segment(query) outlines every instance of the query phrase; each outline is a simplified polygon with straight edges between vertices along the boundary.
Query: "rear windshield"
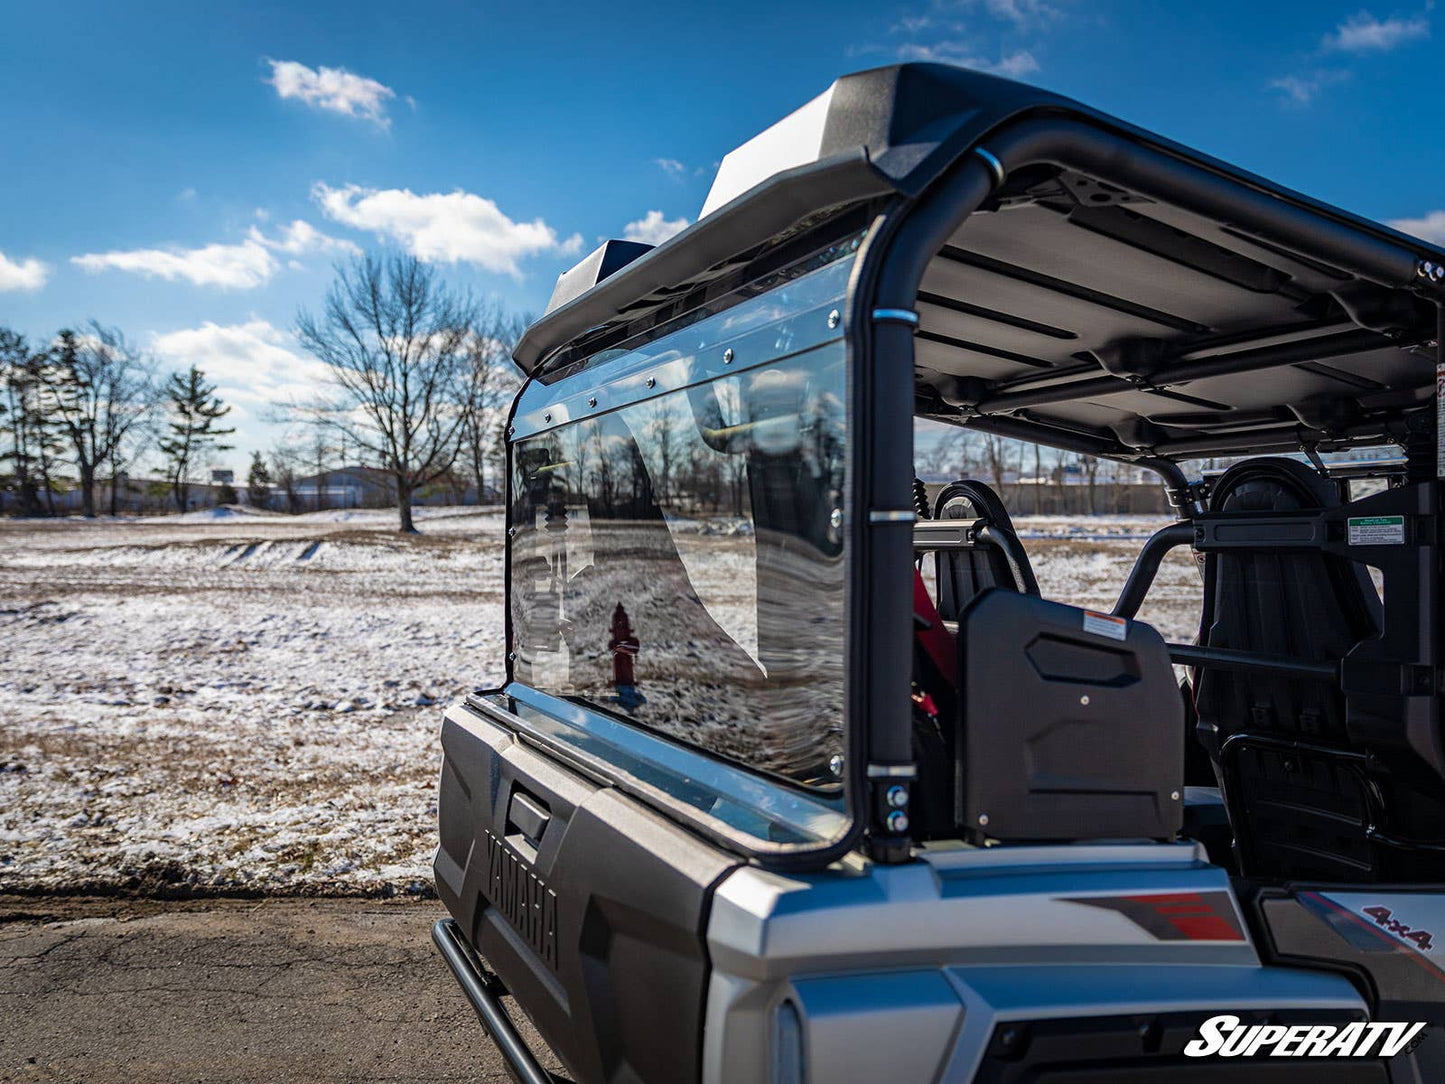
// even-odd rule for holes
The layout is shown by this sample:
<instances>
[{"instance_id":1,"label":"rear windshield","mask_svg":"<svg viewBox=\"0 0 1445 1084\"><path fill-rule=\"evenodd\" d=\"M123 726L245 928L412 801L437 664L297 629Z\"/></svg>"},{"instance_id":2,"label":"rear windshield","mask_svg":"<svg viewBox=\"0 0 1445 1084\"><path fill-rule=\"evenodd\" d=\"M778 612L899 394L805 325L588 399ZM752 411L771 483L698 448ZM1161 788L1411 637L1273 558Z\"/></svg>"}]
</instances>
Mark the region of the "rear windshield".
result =
<instances>
[{"instance_id":1,"label":"rear windshield","mask_svg":"<svg viewBox=\"0 0 1445 1084\"><path fill-rule=\"evenodd\" d=\"M843 517L845 452L845 349L838 338L805 351L520 440L513 449L511 600L515 680L547 693L574 699L710 752L812 788L841 790L844 615Z\"/></svg>"}]
</instances>

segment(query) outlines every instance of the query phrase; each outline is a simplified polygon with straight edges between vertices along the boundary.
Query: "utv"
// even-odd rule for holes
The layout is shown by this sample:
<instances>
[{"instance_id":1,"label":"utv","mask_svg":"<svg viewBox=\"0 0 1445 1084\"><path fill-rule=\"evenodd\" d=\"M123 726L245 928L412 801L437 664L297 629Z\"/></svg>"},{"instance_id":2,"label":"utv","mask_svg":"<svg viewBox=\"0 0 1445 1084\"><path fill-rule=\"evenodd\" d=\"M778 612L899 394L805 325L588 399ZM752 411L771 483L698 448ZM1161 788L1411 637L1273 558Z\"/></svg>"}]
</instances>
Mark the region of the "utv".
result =
<instances>
[{"instance_id":1,"label":"utv","mask_svg":"<svg viewBox=\"0 0 1445 1084\"><path fill-rule=\"evenodd\" d=\"M1445 1080L1445 750L1441 722L1441 363L1445 253L1047 92L947 66L901 65L851 75L724 158L699 221L657 248L612 240L560 277L550 305L513 354L526 378L508 420L507 683L446 712L435 882L449 912L434 938L519 1081L550 1079L501 1001L509 993L576 1081L1416 1082ZM1044 599L1000 494L970 478L934 490L914 484L913 425L922 418L1145 467L1159 475L1178 521L1148 540L1109 614ZM1190 548L1200 566L1203 619L1194 643L1169 643L1135 616L1170 548ZM1333 468L1324 453L1387 448L1393 457ZM1198 476L1203 458L1236 459L1221 475Z\"/></svg>"}]
</instances>

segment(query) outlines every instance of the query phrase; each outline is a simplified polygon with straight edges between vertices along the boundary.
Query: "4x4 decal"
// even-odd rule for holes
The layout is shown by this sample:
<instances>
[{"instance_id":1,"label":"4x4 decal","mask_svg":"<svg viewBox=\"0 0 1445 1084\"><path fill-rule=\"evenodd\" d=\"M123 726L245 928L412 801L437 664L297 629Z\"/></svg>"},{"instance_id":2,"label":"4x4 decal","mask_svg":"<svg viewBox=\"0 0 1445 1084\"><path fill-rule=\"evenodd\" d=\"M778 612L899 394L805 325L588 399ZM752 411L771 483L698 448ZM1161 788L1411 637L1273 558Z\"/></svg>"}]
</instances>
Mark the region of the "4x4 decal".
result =
<instances>
[{"instance_id":1,"label":"4x4 decal","mask_svg":"<svg viewBox=\"0 0 1445 1084\"><path fill-rule=\"evenodd\" d=\"M1429 951L1433 948L1433 935L1426 930L1414 928L1395 918L1393 912L1387 907L1377 905L1362 907L1362 913L1374 919L1377 924L1389 932L1404 940L1412 942L1422 950Z\"/></svg>"}]
</instances>

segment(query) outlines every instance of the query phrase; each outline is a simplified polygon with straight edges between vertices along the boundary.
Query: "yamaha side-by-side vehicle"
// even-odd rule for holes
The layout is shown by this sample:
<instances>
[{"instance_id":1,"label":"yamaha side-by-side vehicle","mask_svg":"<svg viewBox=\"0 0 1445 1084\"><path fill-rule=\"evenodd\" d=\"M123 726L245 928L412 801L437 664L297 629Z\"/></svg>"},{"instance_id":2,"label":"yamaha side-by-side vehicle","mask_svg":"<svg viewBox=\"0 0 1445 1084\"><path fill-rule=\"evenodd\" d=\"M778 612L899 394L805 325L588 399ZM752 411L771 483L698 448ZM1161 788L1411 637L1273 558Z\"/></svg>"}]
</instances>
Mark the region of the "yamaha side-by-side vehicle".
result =
<instances>
[{"instance_id":1,"label":"yamaha side-by-side vehicle","mask_svg":"<svg viewBox=\"0 0 1445 1084\"><path fill-rule=\"evenodd\" d=\"M1445 253L1042 90L942 65L902 65L851 75L724 158L699 222L656 248L612 240L568 272L513 354L526 378L508 421L506 683L446 712L435 883L452 917L435 928L438 945L519 1080L549 1079L508 1013L522 1010L576 1081L1274 1082L1445 1081L1445 743L1442 739L1442 400ZM979 480L917 484L912 451L918 418L1138 465L1158 473L1178 520L1145 543L1111 614L1044 598L1001 496ZM1136 616L1169 549L1191 549L1200 564L1203 619L1194 642L1170 643ZM1235 460L1201 479L1200 459Z\"/></svg>"}]
</instances>

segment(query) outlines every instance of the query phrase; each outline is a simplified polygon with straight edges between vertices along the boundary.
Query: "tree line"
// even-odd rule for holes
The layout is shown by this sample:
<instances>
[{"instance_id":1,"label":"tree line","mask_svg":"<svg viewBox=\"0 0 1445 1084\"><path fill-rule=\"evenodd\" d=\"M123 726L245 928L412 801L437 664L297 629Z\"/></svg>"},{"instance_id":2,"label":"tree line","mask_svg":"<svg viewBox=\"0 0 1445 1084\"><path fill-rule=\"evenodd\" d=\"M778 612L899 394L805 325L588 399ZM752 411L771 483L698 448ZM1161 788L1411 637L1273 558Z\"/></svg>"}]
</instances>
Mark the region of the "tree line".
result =
<instances>
[{"instance_id":1,"label":"tree line","mask_svg":"<svg viewBox=\"0 0 1445 1084\"><path fill-rule=\"evenodd\" d=\"M325 385L306 401L273 404L274 421L309 425L319 491L324 464L337 448L389 476L402 531L413 531L412 500L417 490L462 472L473 481L479 502L486 491L490 465L501 458L505 409L517 384L508 358L526 321L445 284L434 268L408 255L364 255L340 264L319 312L299 311L294 332L303 349L322 364ZM24 515L56 515L55 496L63 478L76 480L84 516L97 516L97 481L109 477L109 514L118 514L119 479L144 460L160 463L174 505L184 512L198 474L217 454L233 449L227 406L196 364L162 379L155 363L116 329L91 320L83 329L64 329L40 344L9 328L0 328L0 475L7 511ZM290 511L298 511L297 481L309 464L306 448L284 439L266 456L254 452L247 478L248 500L263 508L277 490Z\"/></svg>"},{"instance_id":2,"label":"tree line","mask_svg":"<svg viewBox=\"0 0 1445 1084\"><path fill-rule=\"evenodd\" d=\"M59 478L72 471L80 492L82 513L89 518L98 514L97 479L109 474L109 513L118 513L119 487L115 482L146 454L155 453L164 461L166 478L181 508L195 471L208 453L228 448L220 439L233 431L217 424L230 408L222 404L197 368L159 380L154 362L130 343L121 330L92 321L84 330L63 329L47 344L35 344L13 329L0 327L0 457L10 510L26 515L55 515Z\"/></svg>"}]
</instances>

